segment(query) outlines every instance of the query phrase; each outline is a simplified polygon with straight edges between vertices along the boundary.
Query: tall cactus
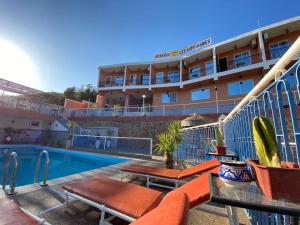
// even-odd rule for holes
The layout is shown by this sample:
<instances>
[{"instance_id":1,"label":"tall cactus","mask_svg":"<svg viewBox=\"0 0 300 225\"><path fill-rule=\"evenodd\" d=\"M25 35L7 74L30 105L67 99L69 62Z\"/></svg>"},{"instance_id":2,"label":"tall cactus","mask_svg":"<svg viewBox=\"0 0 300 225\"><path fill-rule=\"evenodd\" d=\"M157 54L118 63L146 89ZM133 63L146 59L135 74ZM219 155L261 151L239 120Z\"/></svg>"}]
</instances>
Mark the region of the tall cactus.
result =
<instances>
[{"instance_id":1,"label":"tall cactus","mask_svg":"<svg viewBox=\"0 0 300 225\"><path fill-rule=\"evenodd\" d=\"M217 128L215 129L216 139L216 146L219 147L223 147L224 145L223 136L219 128Z\"/></svg>"},{"instance_id":2,"label":"tall cactus","mask_svg":"<svg viewBox=\"0 0 300 225\"><path fill-rule=\"evenodd\" d=\"M281 167L280 162L278 146L276 141L276 137L274 129L272 125L268 119L264 117L255 117L252 124L253 128L253 133L254 141L256 148L256 153L259 159L261 165L263 165L269 167Z\"/></svg>"}]
</instances>

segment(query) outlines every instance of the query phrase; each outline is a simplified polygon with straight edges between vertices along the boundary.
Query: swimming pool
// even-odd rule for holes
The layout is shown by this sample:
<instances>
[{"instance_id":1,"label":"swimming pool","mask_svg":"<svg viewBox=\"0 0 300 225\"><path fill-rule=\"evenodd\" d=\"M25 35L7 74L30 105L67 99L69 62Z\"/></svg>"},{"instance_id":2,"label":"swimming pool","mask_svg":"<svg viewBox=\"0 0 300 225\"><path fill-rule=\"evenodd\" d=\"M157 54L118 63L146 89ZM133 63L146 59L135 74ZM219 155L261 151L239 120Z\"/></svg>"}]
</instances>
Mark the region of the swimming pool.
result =
<instances>
[{"instance_id":1,"label":"swimming pool","mask_svg":"<svg viewBox=\"0 0 300 225\"><path fill-rule=\"evenodd\" d=\"M2 182L3 173L4 169L4 165L9 153L13 151L17 153L18 157L18 169L17 173L16 186L21 186L34 183L34 177L35 169L39 153L44 149L48 151L50 160L49 164L48 173L48 180L66 176L76 174L87 171L103 167L128 161L129 159L124 158L120 157L116 157L92 154L93 153L86 153L63 149L53 148L41 146L23 145L0 145L0 181ZM43 177L44 170L45 164L45 157L43 156L40 167L39 177L38 181L42 181Z\"/></svg>"}]
</instances>

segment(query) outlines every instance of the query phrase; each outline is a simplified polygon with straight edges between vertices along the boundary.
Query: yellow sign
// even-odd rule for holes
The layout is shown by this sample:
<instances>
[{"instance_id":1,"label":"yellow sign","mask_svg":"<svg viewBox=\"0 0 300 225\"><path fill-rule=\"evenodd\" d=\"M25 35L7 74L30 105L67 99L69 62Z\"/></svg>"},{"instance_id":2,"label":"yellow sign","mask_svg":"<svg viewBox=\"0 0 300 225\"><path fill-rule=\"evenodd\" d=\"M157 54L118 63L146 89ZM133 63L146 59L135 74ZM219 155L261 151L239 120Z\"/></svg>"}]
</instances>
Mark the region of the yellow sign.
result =
<instances>
[{"instance_id":1,"label":"yellow sign","mask_svg":"<svg viewBox=\"0 0 300 225\"><path fill-rule=\"evenodd\" d=\"M192 45L191 45L179 50L176 50L168 52L156 54L155 57L156 59L172 57L177 57L177 56L186 54L194 50L208 46L212 44L212 40L210 36L209 38L206 39L198 42Z\"/></svg>"}]
</instances>

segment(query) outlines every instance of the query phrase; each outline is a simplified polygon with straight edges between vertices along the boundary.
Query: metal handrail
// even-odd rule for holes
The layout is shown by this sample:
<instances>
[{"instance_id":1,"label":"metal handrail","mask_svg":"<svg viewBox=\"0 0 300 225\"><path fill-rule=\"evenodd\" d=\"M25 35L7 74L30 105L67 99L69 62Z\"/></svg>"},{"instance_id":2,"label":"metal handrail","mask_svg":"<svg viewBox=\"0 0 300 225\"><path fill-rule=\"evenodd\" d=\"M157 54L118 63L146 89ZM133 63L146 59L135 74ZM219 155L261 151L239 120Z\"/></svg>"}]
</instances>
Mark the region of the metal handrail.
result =
<instances>
[{"instance_id":1,"label":"metal handrail","mask_svg":"<svg viewBox=\"0 0 300 225\"><path fill-rule=\"evenodd\" d=\"M46 150L42 150L44 151L41 151L38 157L38 160L36 166L35 174L34 179L34 183L37 183L38 181L38 177L40 165L41 159L43 155L44 153L46 158L46 163L44 171L43 183L39 184L42 186L46 186L48 185L47 182L48 170L49 160L50 162L49 157L49 155L47 151Z\"/></svg>"},{"instance_id":2,"label":"metal handrail","mask_svg":"<svg viewBox=\"0 0 300 225\"><path fill-rule=\"evenodd\" d=\"M15 193L16 176L18 165L17 157L17 153L15 152L11 152L8 157L5 163L5 167L4 172L2 183L2 188L6 194L11 195L15 194L16 192ZM13 158L14 162L13 173L9 191L6 191L6 185L8 174L10 163L10 162Z\"/></svg>"}]
</instances>

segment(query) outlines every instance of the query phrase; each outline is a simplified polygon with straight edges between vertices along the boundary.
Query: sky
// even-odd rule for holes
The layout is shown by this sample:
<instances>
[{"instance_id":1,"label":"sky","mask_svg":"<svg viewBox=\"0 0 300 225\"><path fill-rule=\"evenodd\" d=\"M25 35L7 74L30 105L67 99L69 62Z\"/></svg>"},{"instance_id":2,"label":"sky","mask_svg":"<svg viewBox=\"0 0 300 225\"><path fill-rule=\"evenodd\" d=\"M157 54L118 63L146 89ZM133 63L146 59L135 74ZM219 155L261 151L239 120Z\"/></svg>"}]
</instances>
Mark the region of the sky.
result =
<instances>
[{"instance_id":1,"label":"sky","mask_svg":"<svg viewBox=\"0 0 300 225\"><path fill-rule=\"evenodd\" d=\"M185 0L180 1L174 0L50 0L0 0L0 77L46 91L54 91L63 92L67 87L74 86L79 87L90 83L96 86L98 74L98 66L121 63L153 60L156 53L179 49L211 36L214 44L216 43L263 26L300 15L300 0ZM15 47L18 51L10 50L7 45ZM1 69L7 67L7 64L13 64L13 68Z\"/></svg>"}]
</instances>

